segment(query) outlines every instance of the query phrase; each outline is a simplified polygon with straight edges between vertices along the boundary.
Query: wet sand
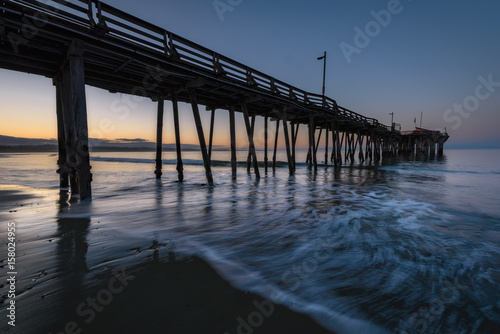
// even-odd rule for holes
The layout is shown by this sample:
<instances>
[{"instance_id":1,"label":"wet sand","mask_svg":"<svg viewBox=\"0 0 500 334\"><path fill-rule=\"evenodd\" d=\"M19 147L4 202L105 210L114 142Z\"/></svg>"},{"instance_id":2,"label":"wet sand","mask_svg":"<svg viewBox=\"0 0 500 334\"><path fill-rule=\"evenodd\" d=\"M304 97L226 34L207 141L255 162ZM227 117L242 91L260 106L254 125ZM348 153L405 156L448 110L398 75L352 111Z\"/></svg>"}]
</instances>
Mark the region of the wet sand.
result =
<instances>
[{"instance_id":1,"label":"wet sand","mask_svg":"<svg viewBox=\"0 0 500 334\"><path fill-rule=\"evenodd\" d=\"M0 215L5 218L7 214L15 211L17 207L22 206L32 201L29 201L37 197L21 190L20 191L20 187L8 186L3 186L3 189L0 189Z\"/></svg>"},{"instance_id":2,"label":"wet sand","mask_svg":"<svg viewBox=\"0 0 500 334\"><path fill-rule=\"evenodd\" d=\"M108 294L102 291L109 289L108 282L89 291L89 296L95 296L96 305L95 309L89 301L80 310L81 316L75 313L79 305L68 306L67 311L60 320L46 327L45 332L51 330L55 333L68 326L68 318L75 322L74 328L80 328L85 333L259 333L329 333L305 315L297 314L282 306L272 304L257 295L237 290L224 280L206 263L198 258L187 258L182 260L163 263L153 261L136 268L122 276L127 285L121 292L114 294L109 304L102 307L102 312L94 312L94 318L92 311L100 308L99 300L107 303ZM120 283L114 280L114 285L119 291ZM109 272L111 278L118 277Z\"/></svg>"},{"instance_id":3,"label":"wet sand","mask_svg":"<svg viewBox=\"0 0 500 334\"><path fill-rule=\"evenodd\" d=\"M0 310L2 321L0 331L12 333L208 333L332 333L323 328L308 316L294 312L283 306L274 304L257 295L234 288L203 260L197 257L179 254L162 245L140 246L135 248L133 242L125 239L118 240L111 234L98 241L92 240L90 234L99 232L96 222L86 217L66 219L57 217L57 205L64 205L64 195L60 200L54 190L47 198L23 189L11 189L3 187L0 191L0 216L3 221L16 221L19 230L18 239L18 274L16 305L16 327L6 326L6 308ZM97 253L104 264L89 267L90 257L89 246L95 253L96 245L108 243L116 245ZM32 229L23 226L23 222L33 222L37 220L50 222ZM0 234L1 238L6 238L4 227ZM5 253L2 247L1 259L5 261ZM5 293L6 285L2 285L0 293ZM1 303L7 306L5 297ZM5 269L2 273L2 281L5 276Z\"/></svg>"}]
</instances>

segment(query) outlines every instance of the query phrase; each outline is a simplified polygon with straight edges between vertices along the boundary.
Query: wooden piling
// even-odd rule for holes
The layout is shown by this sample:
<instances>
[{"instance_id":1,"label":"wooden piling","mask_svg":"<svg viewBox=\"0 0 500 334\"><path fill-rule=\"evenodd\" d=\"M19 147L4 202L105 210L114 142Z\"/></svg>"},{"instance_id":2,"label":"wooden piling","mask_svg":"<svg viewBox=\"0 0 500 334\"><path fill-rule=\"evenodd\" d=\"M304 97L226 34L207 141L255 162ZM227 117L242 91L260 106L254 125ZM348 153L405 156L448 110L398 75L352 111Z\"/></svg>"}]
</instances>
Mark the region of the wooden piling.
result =
<instances>
[{"instance_id":1,"label":"wooden piling","mask_svg":"<svg viewBox=\"0 0 500 334\"><path fill-rule=\"evenodd\" d=\"M341 150L342 145L340 137L340 129L338 123L335 124L336 130L336 153L336 157L335 166L340 166L342 165Z\"/></svg>"},{"instance_id":2,"label":"wooden piling","mask_svg":"<svg viewBox=\"0 0 500 334\"><path fill-rule=\"evenodd\" d=\"M210 131L209 138L209 145L208 152L209 160L211 161L213 141L214 128L215 116L215 108L212 108L211 113Z\"/></svg>"},{"instance_id":3,"label":"wooden piling","mask_svg":"<svg viewBox=\"0 0 500 334\"><path fill-rule=\"evenodd\" d=\"M370 159L371 161L375 161L377 160L376 155L378 151L377 148L377 141L378 143L377 136L374 134L372 134L372 136L370 146Z\"/></svg>"},{"instance_id":4,"label":"wooden piling","mask_svg":"<svg viewBox=\"0 0 500 334\"><path fill-rule=\"evenodd\" d=\"M251 146L249 142L249 149L247 157L247 172L250 173L250 170L252 161L252 157ZM253 139L255 126L255 122L256 116L254 115L256 114L252 115L252 119L250 129L250 131Z\"/></svg>"},{"instance_id":5,"label":"wooden piling","mask_svg":"<svg viewBox=\"0 0 500 334\"><path fill-rule=\"evenodd\" d=\"M335 130L335 123L333 122L331 122L332 143L332 150L331 154L330 161L336 165L335 158L336 160L336 149L335 151L336 146L336 142L335 137L336 137Z\"/></svg>"},{"instance_id":6,"label":"wooden piling","mask_svg":"<svg viewBox=\"0 0 500 334\"><path fill-rule=\"evenodd\" d=\"M253 130L255 126L255 115L252 116L252 124L250 124L249 115L248 111L247 106L244 102L241 107L242 107L242 111L244 116L245 126L246 126L249 144L249 155L251 159L252 160L253 160L254 171L256 176L256 178L260 178L260 175L256 153L253 137Z\"/></svg>"},{"instance_id":7,"label":"wooden piling","mask_svg":"<svg viewBox=\"0 0 500 334\"><path fill-rule=\"evenodd\" d=\"M309 120L308 129L308 150L306 160L307 165L308 163L308 169L312 169L312 154L313 148L312 150L314 140L312 132L311 122Z\"/></svg>"},{"instance_id":8,"label":"wooden piling","mask_svg":"<svg viewBox=\"0 0 500 334\"><path fill-rule=\"evenodd\" d=\"M80 199L82 200L91 198L91 186L92 176L91 171L88 138L87 112L85 86L85 79L83 55L85 47L83 41L74 39L70 45L68 53L68 60L70 72L71 92L72 96L71 105L71 109L74 115L75 119L76 147L76 177L78 184Z\"/></svg>"},{"instance_id":9,"label":"wooden piling","mask_svg":"<svg viewBox=\"0 0 500 334\"><path fill-rule=\"evenodd\" d=\"M435 143L434 139L429 139L430 149L430 157L434 157L436 153L436 141Z\"/></svg>"},{"instance_id":10,"label":"wooden piling","mask_svg":"<svg viewBox=\"0 0 500 334\"><path fill-rule=\"evenodd\" d=\"M292 157L294 172L296 169L296 143L299 129L300 123L297 123L294 132L292 139ZM292 123L292 127L293 129L293 125Z\"/></svg>"},{"instance_id":11,"label":"wooden piling","mask_svg":"<svg viewBox=\"0 0 500 334\"><path fill-rule=\"evenodd\" d=\"M235 125L235 113L234 106L230 106L229 109L229 124L230 128L231 156L232 177L234 180L237 176L237 165L236 146Z\"/></svg>"},{"instance_id":12,"label":"wooden piling","mask_svg":"<svg viewBox=\"0 0 500 334\"><path fill-rule=\"evenodd\" d=\"M359 152L358 157L361 163L364 162L363 144L363 141L364 139L361 133L362 132L358 130L358 136L359 148Z\"/></svg>"},{"instance_id":13,"label":"wooden piling","mask_svg":"<svg viewBox=\"0 0 500 334\"><path fill-rule=\"evenodd\" d=\"M65 168L68 174L72 199L79 197L79 187L77 181L77 165L76 150L77 140L75 126L75 116L72 107L71 76L69 68L66 66L61 69L61 77L62 85L61 89L62 97L62 105L64 129L66 148L66 163Z\"/></svg>"},{"instance_id":14,"label":"wooden piling","mask_svg":"<svg viewBox=\"0 0 500 334\"><path fill-rule=\"evenodd\" d=\"M329 138L329 129L327 125L325 131L326 131L325 136L325 166L329 165L328 164L328 158L329 154L328 150Z\"/></svg>"},{"instance_id":15,"label":"wooden piling","mask_svg":"<svg viewBox=\"0 0 500 334\"><path fill-rule=\"evenodd\" d=\"M357 147L357 137L356 139L354 138L356 134L355 133L353 130L351 137L351 142L352 150L350 151L351 153L351 164L354 163L355 154Z\"/></svg>"},{"instance_id":16,"label":"wooden piling","mask_svg":"<svg viewBox=\"0 0 500 334\"><path fill-rule=\"evenodd\" d=\"M315 130L314 118L311 112L309 115L309 147L310 155L308 163L309 163L309 169L310 167L311 169L314 164L315 169L317 166L317 162L315 154L316 151L315 146Z\"/></svg>"},{"instance_id":17,"label":"wooden piling","mask_svg":"<svg viewBox=\"0 0 500 334\"><path fill-rule=\"evenodd\" d=\"M317 152L319 148L320 142L322 136L323 130L323 128L320 128L319 136L318 136L315 146L314 157L317 158ZM316 160L317 162L317 159Z\"/></svg>"},{"instance_id":18,"label":"wooden piling","mask_svg":"<svg viewBox=\"0 0 500 334\"><path fill-rule=\"evenodd\" d=\"M292 122L291 120L290 125L291 131L291 151L292 163L294 160L295 151L294 148L295 128L294 122Z\"/></svg>"},{"instance_id":19,"label":"wooden piling","mask_svg":"<svg viewBox=\"0 0 500 334\"><path fill-rule=\"evenodd\" d=\"M339 150L339 159L341 165L343 161L342 158L342 149L344 146L344 145L346 134L345 129L342 133L341 139L339 143L340 143Z\"/></svg>"},{"instance_id":20,"label":"wooden piling","mask_svg":"<svg viewBox=\"0 0 500 334\"><path fill-rule=\"evenodd\" d=\"M267 111L264 116L264 158L265 172L267 175L268 169L268 116Z\"/></svg>"},{"instance_id":21,"label":"wooden piling","mask_svg":"<svg viewBox=\"0 0 500 334\"><path fill-rule=\"evenodd\" d=\"M213 178L212 174L210 161L208 155L202 124L200 116L199 109L197 102L195 90L194 88L188 88L188 91L195 121L202 155L207 179L209 186L213 186Z\"/></svg>"},{"instance_id":22,"label":"wooden piling","mask_svg":"<svg viewBox=\"0 0 500 334\"><path fill-rule=\"evenodd\" d=\"M58 168L57 173L59 174L60 184L60 188L64 189L69 187L69 177L66 165L67 163L66 136L65 138L64 124L63 97L62 79L60 77L54 80L56 88L56 104L57 122L58 144L58 162L57 160Z\"/></svg>"},{"instance_id":23,"label":"wooden piling","mask_svg":"<svg viewBox=\"0 0 500 334\"><path fill-rule=\"evenodd\" d=\"M366 135L365 152L365 161L370 160L371 162L371 135L369 134Z\"/></svg>"},{"instance_id":24,"label":"wooden piling","mask_svg":"<svg viewBox=\"0 0 500 334\"><path fill-rule=\"evenodd\" d=\"M345 133L345 144L344 157L344 161L346 164L350 157L350 148L351 150L350 144L351 146L350 139L350 134L348 130L347 130L343 133Z\"/></svg>"},{"instance_id":25,"label":"wooden piling","mask_svg":"<svg viewBox=\"0 0 500 334\"><path fill-rule=\"evenodd\" d=\"M157 112L157 125L156 148L156 166L155 170L156 178L160 179L162 175L162 149L163 143L162 139L163 129L164 104L163 97L159 97L158 101Z\"/></svg>"},{"instance_id":26,"label":"wooden piling","mask_svg":"<svg viewBox=\"0 0 500 334\"><path fill-rule=\"evenodd\" d=\"M286 147L287 157L289 170L289 174L292 175L294 174L294 168L291 154L290 141L288 130L287 117L286 107L282 109L283 126L284 134Z\"/></svg>"},{"instance_id":27,"label":"wooden piling","mask_svg":"<svg viewBox=\"0 0 500 334\"><path fill-rule=\"evenodd\" d=\"M443 156L444 152L444 142L441 140L439 140L438 143L438 155L439 157Z\"/></svg>"},{"instance_id":28,"label":"wooden piling","mask_svg":"<svg viewBox=\"0 0 500 334\"><path fill-rule=\"evenodd\" d=\"M381 155L381 140L380 136L376 135L375 134L374 147L374 161L380 161Z\"/></svg>"},{"instance_id":29,"label":"wooden piling","mask_svg":"<svg viewBox=\"0 0 500 334\"><path fill-rule=\"evenodd\" d=\"M180 133L180 128L178 110L178 104L177 97L175 94L172 98L173 110L173 115L175 132L176 144L177 165L176 169L178 173L178 179L180 183L184 180L183 167L181 148Z\"/></svg>"},{"instance_id":30,"label":"wooden piling","mask_svg":"<svg viewBox=\"0 0 500 334\"><path fill-rule=\"evenodd\" d=\"M279 129L280 119L277 119L276 122L276 128L274 146L273 159L272 163L272 167L273 171L275 171L276 165L276 161L277 149L278 139Z\"/></svg>"}]
</instances>

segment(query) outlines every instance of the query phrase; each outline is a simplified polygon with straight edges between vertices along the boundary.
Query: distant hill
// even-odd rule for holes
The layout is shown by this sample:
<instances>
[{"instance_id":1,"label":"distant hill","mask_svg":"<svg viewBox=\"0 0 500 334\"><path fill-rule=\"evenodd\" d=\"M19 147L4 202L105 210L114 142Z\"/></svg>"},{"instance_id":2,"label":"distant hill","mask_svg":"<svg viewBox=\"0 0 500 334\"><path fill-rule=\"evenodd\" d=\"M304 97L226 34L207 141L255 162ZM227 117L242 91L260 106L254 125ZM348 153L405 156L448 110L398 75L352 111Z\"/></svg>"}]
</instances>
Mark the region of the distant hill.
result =
<instances>
[{"instance_id":1,"label":"distant hill","mask_svg":"<svg viewBox=\"0 0 500 334\"><path fill-rule=\"evenodd\" d=\"M33 146L52 145L57 145L57 140L53 139L37 139L25 138L15 137L0 135L0 146Z\"/></svg>"},{"instance_id":2,"label":"distant hill","mask_svg":"<svg viewBox=\"0 0 500 334\"><path fill-rule=\"evenodd\" d=\"M0 152L57 152L58 146L57 140L53 139L36 139L15 137L0 135ZM125 139L125 138L110 140L96 139L90 138L89 143L90 151L96 152L103 151L156 151L156 143L151 142L141 138L131 139ZM182 151L197 151L200 149L198 145L182 144ZM164 144L162 148L166 151L174 151L176 148L175 144ZM213 147L213 150L226 151L227 147L218 145Z\"/></svg>"}]
</instances>

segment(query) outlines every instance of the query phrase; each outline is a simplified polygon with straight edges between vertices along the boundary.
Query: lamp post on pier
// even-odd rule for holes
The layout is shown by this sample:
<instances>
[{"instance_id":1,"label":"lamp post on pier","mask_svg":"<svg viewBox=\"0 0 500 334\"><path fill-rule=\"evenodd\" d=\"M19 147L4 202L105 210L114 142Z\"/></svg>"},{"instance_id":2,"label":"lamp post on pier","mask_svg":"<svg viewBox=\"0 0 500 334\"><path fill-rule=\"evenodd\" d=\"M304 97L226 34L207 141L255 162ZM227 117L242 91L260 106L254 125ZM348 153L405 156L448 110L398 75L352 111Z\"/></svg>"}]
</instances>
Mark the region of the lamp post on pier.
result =
<instances>
[{"instance_id":1,"label":"lamp post on pier","mask_svg":"<svg viewBox=\"0 0 500 334\"><path fill-rule=\"evenodd\" d=\"M324 101L325 93L325 87L326 69L326 61L327 55L326 51L324 51L324 55L321 57L316 58L319 60L324 60L324 65L323 78L323 82L322 93L323 99Z\"/></svg>"}]
</instances>

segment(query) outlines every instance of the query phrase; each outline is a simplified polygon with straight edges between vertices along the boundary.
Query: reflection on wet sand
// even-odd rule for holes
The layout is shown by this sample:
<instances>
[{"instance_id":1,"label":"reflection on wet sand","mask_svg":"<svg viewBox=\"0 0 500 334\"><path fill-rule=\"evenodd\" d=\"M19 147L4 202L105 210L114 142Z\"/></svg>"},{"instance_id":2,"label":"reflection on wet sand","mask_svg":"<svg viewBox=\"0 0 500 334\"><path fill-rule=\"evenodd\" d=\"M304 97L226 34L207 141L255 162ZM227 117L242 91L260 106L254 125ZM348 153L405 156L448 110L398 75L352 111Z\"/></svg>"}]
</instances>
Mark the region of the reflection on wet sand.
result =
<instances>
[{"instance_id":1,"label":"reflection on wet sand","mask_svg":"<svg viewBox=\"0 0 500 334\"><path fill-rule=\"evenodd\" d=\"M159 242L159 233L153 233L151 246L134 249L137 254L148 253L143 262L124 269L115 268L111 265L101 272L95 272L87 266L87 258L90 248L87 239L91 224L91 217L81 217L77 205L68 203L66 195L62 194L58 203L60 216L57 220L58 227L54 237L58 239L55 255L59 273L58 294L60 298L51 299L56 304L47 320L47 324L41 324L38 329L47 332L59 333L69 330L85 333L225 333L237 333L248 326L248 317L255 309L256 304L268 303L262 297L235 289L204 261L196 256L182 256L174 252L174 245ZM273 305L272 316L259 324L259 333L275 333L278 329L290 332L312 330L316 333L329 333L306 316L297 314L280 305ZM158 222L167 218L161 214L164 208L163 187L157 183L155 198ZM211 217L213 202L212 189L202 187L206 200L201 210L206 217ZM184 187L180 185L177 189L179 217L179 227L187 223L182 219ZM76 218L71 215L73 209L78 213ZM210 228L208 219L204 228Z\"/></svg>"}]
</instances>

